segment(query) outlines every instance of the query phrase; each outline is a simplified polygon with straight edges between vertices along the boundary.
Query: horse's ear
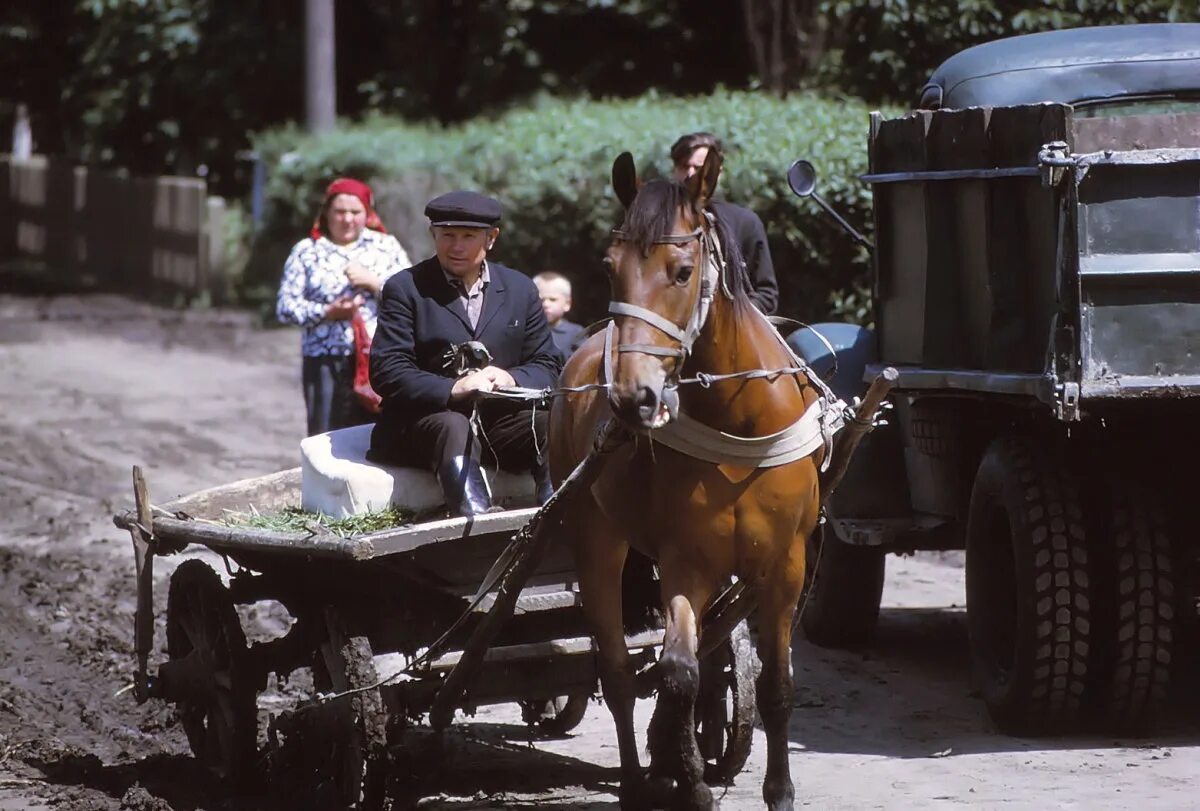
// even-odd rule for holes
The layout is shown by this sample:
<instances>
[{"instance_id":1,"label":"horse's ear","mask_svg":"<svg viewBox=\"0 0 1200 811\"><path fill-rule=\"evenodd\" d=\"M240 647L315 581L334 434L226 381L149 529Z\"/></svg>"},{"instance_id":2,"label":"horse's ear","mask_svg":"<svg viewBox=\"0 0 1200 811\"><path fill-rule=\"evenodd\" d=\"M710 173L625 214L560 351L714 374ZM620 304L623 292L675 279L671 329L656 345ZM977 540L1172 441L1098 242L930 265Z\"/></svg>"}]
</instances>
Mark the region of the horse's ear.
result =
<instances>
[{"instance_id":1,"label":"horse's ear","mask_svg":"<svg viewBox=\"0 0 1200 811\"><path fill-rule=\"evenodd\" d=\"M709 148L704 164L697 175L697 181L694 185L688 184L693 194L693 203L697 210L703 210L715 194L723 162L721 154L715 149Z\"/></svg>"},{"instance_id":2,"label":"horse's ear","mask_svg":"<svg viewBox=\"0 0 1200 811\"><path fill-rule=\"evenodd\" d=\"M632 204L637 192L637 178L634 160L630 152L623 152L615 160L612 169L612 179L614 191L625 209L629 208Z\"/></svg>"}]
</instances>

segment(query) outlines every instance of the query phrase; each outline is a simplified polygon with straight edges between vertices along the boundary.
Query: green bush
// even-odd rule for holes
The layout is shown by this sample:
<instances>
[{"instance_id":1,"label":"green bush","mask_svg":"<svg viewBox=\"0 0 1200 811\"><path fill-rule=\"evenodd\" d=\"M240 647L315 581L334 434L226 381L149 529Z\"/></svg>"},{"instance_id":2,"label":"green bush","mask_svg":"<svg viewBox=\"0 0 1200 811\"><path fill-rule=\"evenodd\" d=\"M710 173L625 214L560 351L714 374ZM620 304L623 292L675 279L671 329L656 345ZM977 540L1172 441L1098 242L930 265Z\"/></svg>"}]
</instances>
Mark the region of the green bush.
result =
<instances>
[{"instance_id":1,"label":"green bush","mask_svg":"<svg viewBox=\"0 0 1200 811\"><path fill-rule=\"evenodd\" d=\"M869 232L870 192L856 177L866 170L868 110L861 102L800 93L785 99L749 92L721 92L701 98L646 96L636 100L599 102L546 100L491 120L475 120L451 129L409 125L390 119L373 119L315 139L290 129L263 134L256 145L269 166L269 219L260 235L247 281L265 291L276 283L288 247L307 232L327 180L342 173L364 178L373 184L382 218L416 261L431 253L422 208L431 196L455 187L475 188L498 197L506 208L495 259L531 273L547 269L562 270L574 280L577 318L585 321L602 316L609 296L600 261L620 212L610 186L611 164L621 150L633 152L643 178L669 171L668 147L680 133L711 130L724 140L728 153L720 190L727 199L755 210L766 224L781 288L780 313L809 321L834 316L864 319L868 256L810 202L797 199L788 189L785 173L792 160L803 156L818 166L820 193L857 227Z\"/></svg>"}]
</instances>

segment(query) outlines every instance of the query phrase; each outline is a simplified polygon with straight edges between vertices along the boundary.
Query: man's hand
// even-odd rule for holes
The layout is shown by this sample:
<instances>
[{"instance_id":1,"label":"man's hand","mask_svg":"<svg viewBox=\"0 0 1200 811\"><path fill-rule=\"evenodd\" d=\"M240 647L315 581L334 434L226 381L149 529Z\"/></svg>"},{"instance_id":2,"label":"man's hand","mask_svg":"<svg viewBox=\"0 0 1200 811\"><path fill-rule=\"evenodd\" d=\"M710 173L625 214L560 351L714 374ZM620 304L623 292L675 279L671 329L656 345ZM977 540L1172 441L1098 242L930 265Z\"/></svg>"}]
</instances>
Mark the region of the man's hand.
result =
<instances>
[{"instance_id":1,"label":"man's hand","mask_svg":"<svg viewBox=\"0 0 1200 811\"><path fill-rule=\"evenodd\" d=\"M363 296L357 295L355 296L342 296L329 303L326 307L325 314L325 318L332 321L347 320L351 319L358 307L362 305L364 301Z\"/></svg>"},{"instance_id":2,"label":"man's hand","mask_svg":"<svg viewBox=\"0 0 1200 811\"><path fill-rule=\"evenodd\" d=\"M485 369L471 372L457 379L453 385L450 397L451 401L459 401L469 399L477 392L490 392L496 387L492 378L486 374Z\"/></svg>"},{"instance_id":3,"label":"man's hand","mask_svg":"<svg viewBox=\"0 0 1200 811\"><path fill-rule=\"evenodd\" d=\"M355 262L351 262L346 265L344 272L350 282L353 286L365 289L373 294L378 295L382 286L379 278L374 272L367 269Z\"/></svg>"},{"instance_id":4,"label":"man's hand","mask_svg":"<svg viewBox=\"0 0 1200 811\"><path fill-rule=\"evenodd\" d=\"M493 366L489 366L479 371L493 382L493 388L511 388L516 386L515 380L506 370Z\"/></svg>"},{"instance_id":5,"label":"man's hand","mask_svg":"<svg viewBox=\"0 0 1200 811\"><path fill-rule=\"evenodd\" d=\"M489 366L482 369L471 372L457 379L451 391L451 401L459 401L471 398L478 392L490 392L498 388L515 387L516 383L512 376L505 370L493 366Z\"/></svg>"}]
</instances>

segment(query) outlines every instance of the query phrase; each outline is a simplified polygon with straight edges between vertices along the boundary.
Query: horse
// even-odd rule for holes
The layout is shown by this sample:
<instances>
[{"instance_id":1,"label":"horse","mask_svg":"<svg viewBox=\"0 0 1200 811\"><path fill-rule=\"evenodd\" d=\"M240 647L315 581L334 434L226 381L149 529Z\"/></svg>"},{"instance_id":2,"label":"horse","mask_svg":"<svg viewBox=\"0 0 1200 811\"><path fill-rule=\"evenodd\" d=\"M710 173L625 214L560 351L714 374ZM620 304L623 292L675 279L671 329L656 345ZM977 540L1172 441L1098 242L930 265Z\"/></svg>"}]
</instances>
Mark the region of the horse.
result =
<instances>
[{"instance_id":1,"label":"horse","mask_svg":"<svg viewBox=\"0 0 1200 811\"><path fill-rule=\"evenodd\" d=\"M740 457L731 462L701 458L662 443L672 422L699 427L702 434L757 438L786 434L803 416L824 410L820 382L803 374L775 328L751 304L744 266L720 260L735 244L707 207L718 182L722 159L711 149L702 171L686 184L657 178L639 186L631 154L623 153L613 164L613 186L626 214L606 254L614 317L607 332L593 334L565 365L561 384L576 393L556 400L550 414L549 461L556 485L587 455L605 422L614 418L632 437L612 453L593 485L572 507L571 526L583 610L595 638L603 696L614 718L619 747L621 808L641 807L656 788L675 792L671 804L688 808L714 808L692 724L700 671L697 655L703 611L733 575L752 591L757 608L758 654L757 705L767 737L769 757L762 795L769 809L792 809L794 797L787 738L793 691L790 650L793 619L805 576L805 542L818 522L820 465L830 452L828 432L764 466ZM649 735L651 770L665 779L649 780L640 765L633 722L635 684L623 628L622 574L631 547L657 561L665 623L655 715ZM749 370L789 370L785 374L717 378ZM704 386L680 386L681 378L702 373L709 375Z\"/></svg>"}]
</instances>

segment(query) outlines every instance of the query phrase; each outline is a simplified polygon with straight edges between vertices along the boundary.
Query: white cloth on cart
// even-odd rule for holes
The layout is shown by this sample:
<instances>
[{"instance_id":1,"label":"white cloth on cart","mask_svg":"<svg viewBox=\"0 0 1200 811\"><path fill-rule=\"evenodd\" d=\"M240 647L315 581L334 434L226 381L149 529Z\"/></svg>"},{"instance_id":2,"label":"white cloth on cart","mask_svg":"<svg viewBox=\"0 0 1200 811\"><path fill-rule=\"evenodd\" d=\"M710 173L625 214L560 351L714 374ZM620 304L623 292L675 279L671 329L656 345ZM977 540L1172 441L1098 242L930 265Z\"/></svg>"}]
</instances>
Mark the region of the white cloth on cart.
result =
<instances>
[{"instance_id":1,"label":"white cloth on cart","mask_svg":"<svg viewBox=\"0 0 1200 811\"><path fill-rule=\"evenodd\" d=\"M306 511L323 513L336 519L385 509L390 505L414 511L428 510L444 504L445 499L434 474L426 469L378 464L366 459L372 429L372 425L361 425L312 436L301 441L302 507ZM536 492L531 475L488 470L487 476L494 503L508 507L535 505Z\"/></svg>"}]
</instances>

